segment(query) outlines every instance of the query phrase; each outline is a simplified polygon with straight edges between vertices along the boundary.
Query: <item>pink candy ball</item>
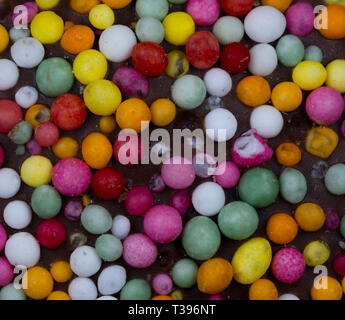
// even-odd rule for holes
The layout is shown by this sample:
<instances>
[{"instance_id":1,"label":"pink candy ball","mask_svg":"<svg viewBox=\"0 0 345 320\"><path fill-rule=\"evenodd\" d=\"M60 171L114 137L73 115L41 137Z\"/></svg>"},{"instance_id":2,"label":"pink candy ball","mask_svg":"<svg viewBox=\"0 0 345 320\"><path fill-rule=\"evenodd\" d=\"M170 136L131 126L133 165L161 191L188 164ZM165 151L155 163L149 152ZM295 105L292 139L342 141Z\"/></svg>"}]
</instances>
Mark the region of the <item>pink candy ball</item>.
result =
<instances>
[{"instance_id":1,"label":"pink candy ball","mask_svg":"<svg viewBox=\"0 0 345 320\"><path fill-rule=\"evenodd\" d=\"M289 7L286 13L287 28L288 32L297 36L305 36L312 32L314 26L315 14L312 5L306 2L298 2Z\"/></svg>"},{"instance_id":2,"label":"pink candy ball","mask_svg":"<svg viewBox=\"0 0 345 320\"><path fill-rule=\"evenodd\" d=\"M2 251L5 246L7 239L7 233L5 229L1 223L0 224L0 251Z\"/></svg>"},{"instance_id":3,"label":"pink candy ball","mask_svg":"<svg viewBox=\"0 0 345 320\"><path fill-rule=\"evenodd\" d=\"M227 161L220 163L216 169L215 174L216 182L221 186L224 188L231 188L237 185L239 181L240 177L240 171L236 164L230 161Z\"/></svg>"},{"instance_id":4,"label":"pink candy ball","mask_svg":"<svg viewBox=\"0 0 345 320\"><path fill-rule=\"evenodd\" d=\"M326 87L320 87L312 92L308 97L306 101L306 111L310 119L316 123L320 125L330 125L336 123L340 118L344 110L344 101L342 95L336 90L332 88Z\"/></svg>"},{"instance_id":5,"label":"pink candy ball","mask_svg":"<svg viewBox=\"0 0 345 320\"><path fill-rule=\"evenodd\" d=\"M59 161L53 168L52 177L52 181L55 188L62 194L69 197L73 197L78 196L84 193L88 188L91 182L92 174L90 168L82 160L75 158L68 158Z\"/></svg>"},{"instance_id":6,"label":"pink candy ball","mask_svg":"<svg viewBox=\"0 0 345 320\"><path fill-rule=\"evenodd\" d=\"M299 280L302 276L306 267L305 261L302 254L297 250L293 248L283 248L278 251L274 256L272 260L272 264L271 265L273 274L276 279L284 283L290 284L295 282Z\"/></svg>"},{"instance_id":7,"label":"pink candy ball","mask_svg":"<svg viewBox=\"0 0 345 320\"><path fill-rule=\"evenodd\" d=\"M220 12L220 5L218 0L189 0L187 4L186 10L189 15L191 15L196 24L200 26L209 26L215 23L219 16Z\"/></svg>"},{"instance_id":8,"label":"pink candy ball","mask_svg":"<svg viewBox=\"0 0 345 320\"><path fill-rule=\"evenodd\" d=\"M1 168L4 162L5 156L3 148L0 146L0 168Z\"/></svg>"},{"instance_id":9,"label":"pink candy ball","mask_svg":"<svg viewBox=\"0 0 345 320\"><path fill-rule=\"evenodd\" d=\"M136 186L129 191L127 197L125 201L125 207L128 212L132 215L136 216L140 216L144 214L152 207L154 200L153 194L152 193L147 187L141 186Z\"/></svg>"},{"instance_id":10,"label":"pink candy ball","mask_svg":"<svg viewBox=\"0 0 345 320\"><path fill-rule=\"evenodd\" d=\"M159 274L154 277L152 284L154 291L159 295L167 295L171 293L173 286L173 282L170 276L166 274Z\"/></svg>"},{"instance_id":11,"label":"pink candy ball","mask_svg":"<svg viewBox=\"0 0 345 320\"><path fill-rule=\"evenodd\" d=\"M124 240L123 245L123 257L126 262L131 266L137 268L146 268L152 265L155 261L158 255L158 251L156 245L149 237L144 234L137 233L129 236Z\"/></svg>"},{"instance_id":12,"label":"pink candy ball","mask_svg":"<svg viewBox=\"0 0 345 320\"><path fill-rule=\"evenodd\" d=\"M0 257L0 286L4 286L8 284L12 281L14 275L13 271L13 267L6 258L2 257Z\"/></svg>"},{"instance_id":13,"label":"pink candy ball","mask_svg":"<svg viewBox=\"0 0 345 320\"><path fill-rule=\"evenodd\" d=\"M192 185L196 177L194 168L192 163L188 160L182 157L176 156L169 159L164 162L161 170L161 174L165 184L171 188L176 189L185 189Z\"/></svg>"},{"instance_id":14,"label":"pink candy ball","mask_svg":"<svg viewBox=\"0 0 345 320\"><path fill-rule=\"evenodd\" d=\"M146 214L144 218L144 228L147 235L155 242L163 244L171 242L175 240L179 236L182 231L183 226L182 223L182 219L178 211L174 208L170 206L166 205L158 205L151 208Z\"/></svg>"},{"instance_id":15,"label":"pink candy ball","mask_svg":"<svg viewBox=\"0 0 345 320\"><path fill-rule=\"evenodd\" d=\"M25 25L31 22L36 14L38 13L38 7L35 2L27 2L17 6L14 8L12 16L11 15L12 23L15 25ZM26 17L26 21L22 20L24 16ZM28 15L24 15L25 13L25 9Z\"/></svg>"}]
</instances>

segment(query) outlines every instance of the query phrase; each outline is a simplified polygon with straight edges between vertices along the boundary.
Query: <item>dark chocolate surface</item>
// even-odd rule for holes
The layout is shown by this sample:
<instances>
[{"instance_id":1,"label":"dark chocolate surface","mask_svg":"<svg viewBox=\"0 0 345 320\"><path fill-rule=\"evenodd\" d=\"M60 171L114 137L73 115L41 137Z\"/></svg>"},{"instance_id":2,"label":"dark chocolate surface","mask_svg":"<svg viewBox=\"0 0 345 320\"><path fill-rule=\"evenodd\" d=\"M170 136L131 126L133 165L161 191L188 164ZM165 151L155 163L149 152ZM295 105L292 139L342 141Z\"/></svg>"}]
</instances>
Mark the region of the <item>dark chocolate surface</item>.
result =
<instances>
[{"instance_id":1,"label":"dark chocolate surface","mask_svg":"<svg viewBox=\"0 0 345 320\"><path fill-rule=\"evenodd\" d=\"M282 142L293 141L300 145L302 152L302 160L295 168L303 172L308 181L308 193L303 202L315 202L324 209L331 208L343 216L345 211L345 199L328 193L322 179L312 178L313 165L323 160L306 153L304 145L306 134L313 125L307 118L303 104L298 110L284 115L285 125L281 135L267 142L274 149ZM142 270L131 268L122 259L110 264L121 264L127 269L127 279L140 278L151 280L154 275L161 272L170 272L175 262L186 256L179 237L175 242L165 245L158 245L159 257L153 266ZM329 275L341 280L334 272L331 265L333 257L341 250L338 243L343 240L339 230L329 231L324 227L317 232L309 233L299 230L298 237L287 246L294 246L301 252L310 241L321 239L329 244L331 251L331 257L325 264L328 268ZM222 99L225 108L233 112L238 121L239 125L236 137L249 129L249 116L252 109L244 106L236 98L235 89L238 81L249 74L248 71L238 75L232 75L233 87L231 93ZM345 59L345 40L334 41L326 40L315 29L310 35L300 38L306 46L314 44L322 48L324 55L323 65L337 58ZM290 293L297 295L301 299L310 299L310 289L316 276L313 272L313 268L307 267L303 277L296 283L289 285L279 283L268 269L264 277L272 280L277 285L279 294ZM160 171L160 166L144 165L125 167L112 160L108 165L121 171L129 185L148 185L149 178L155 173ZM205 108L206 100L203 105L189 113L179 108L176 120L168 128L170 132L174 128L187 128L194 129L202 126L203 117L210 111ZM265 226L268 219L272 214L279 212L293 213L297 206L288 203L279 197L275 203L267 208L258 210L260 225L254 236L266 237ZM132 217L127 214L122 203L116 201L105 201L92 197L93 203L106 207L113 217L119 214L125 215L131 219L131 233L143 232L142 217ZM144 100L149 104L158 98L170 97L170 90L173 80L165 75L155 78L150 78L150 93ZM6 155L4 167L10 167L19 172L22 163L29 155L28 151L22 156L15 155L16 145L4 134L0 134L0 144L4 147ZM52 262L62 259L68 260L73 248L67 239L63 246L54 251L41 247L41 258L38 264L48 268ZM15 92L24 85L36 86L35 77L35 69L20 69L20 80L14 89L0 93L0 99L14 99ZM80 142L90 132L99 131L98 122L99 118L89 112L87 120L80 130L69 132L61 132L61 136L72 136ZM88 15L79 15L71 10L67 0L61 0L59 6L54 9L65 21L70 20L76 23L89 25ZM340 136L339 144L336 150L326 162L329 166L339 162L344 162L345 148L345 139L340 132L341 119L333 128ZM236 250L244 241L233 241L222 236L221 247L215 256L230 260ZM225 294L230 300L248 299L249 286L242 285L233 280L230 286L226 289ZM116 24L124 24L130 26L130 23L137 20L135 13L135 0L127 8L115 10ZM88 234L78 222L71 222L65 219L62 211L56 218L65 224L69 236L75 232L84 232L88 237L87 244L93 246L97 237ZM279 65L275 72L267 78L272 87L282 81L291 81L292 69ZM7 203L16 199L24 200L29 203L33 189L22 183L20 191L14 198L7 200L0 199L0 220L4 225L2 212ZM47 57L62 56L72 64L75 57L65 52L59 44L45 46ZM167 189L163 192L155 195L155 204L169 204L174 190ZM201 294L195 285L192 289L182 290L185 299L206 299L207 295ZM273 170L278 177L283 169L274 158L262 166ZM34 215L30 226L23 230L34 234L41 219ZM239 199L236 188L226 191L227 202ZM43 155L49 157L54 165L58 160L49 148L44 148ZM76 81L71 93L82 95L83 87ZM38 102L50 106L53 100L40 94ZM184 223L197 214L192 207L183 217ZM120 64L109 63L108 80ZM184 10L185 5L170 5L170 12ZM54 290L67 290L68 284L55 283ZM9 15L0 20L9 30L11 24ZM190 73L203 76L205 72L191 68ZM168 53L174 47L163 41L163 46ZM197 178L190 191L205 180ZM271 243L273 254L282 247ZM0 58L10 58L9 47ZM251 47L255 44L245 37L243 42ZM108 136L111 142L116 138L117 131ZM315 5L322 4L322 0L307 1ZM8 236L17 232L7 227ZM25 1L11 1L12 7ZM234 138L228 144L229 151ZM103 263L101 270L109 264ZM98 273L92 278L97 281ZM64 205L70 199L64 198ZM97 38L94 47L98 47ZM132 64L131 59L125 63ZM304 92L304 100L308 93Z\"/></svg>"}]
</instances>

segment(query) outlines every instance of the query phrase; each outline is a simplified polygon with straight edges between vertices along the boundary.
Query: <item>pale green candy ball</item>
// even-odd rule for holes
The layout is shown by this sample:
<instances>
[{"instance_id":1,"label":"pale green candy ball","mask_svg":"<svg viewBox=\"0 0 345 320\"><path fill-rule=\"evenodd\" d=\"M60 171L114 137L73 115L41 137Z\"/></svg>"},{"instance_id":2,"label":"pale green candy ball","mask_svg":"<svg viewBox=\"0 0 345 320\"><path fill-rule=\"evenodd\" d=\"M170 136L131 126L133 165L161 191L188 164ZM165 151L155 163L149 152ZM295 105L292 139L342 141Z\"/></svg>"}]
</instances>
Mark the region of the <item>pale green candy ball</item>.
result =
<instances>
[{"instance_id":1,"label":"pale green candy ball","mask_svg":"<svg viewBox=\"0 0 345 320\"><path fill-rule=\"evenodd\" d=\"M282 37L278 42L276 48L278 59L280 63L287 67L293 67L303 60L305 52L304 46L302 42L299 38L294 35L289 34Z\"/></svg>"},{"instance_id":2,"label":"pale green candy ball","mask_svg":"<svg viewBox=\"0 0 345 320\"><path fill-rule=\"evenodd\" d=\"M31 198L31 204L32 208L37 215L43 219L49 219L54 217L60 212L62 205L62 200L60 195L55 188L49 185L42 185L37 188L33 191Z\"/></svg>"},{"instance_id":3,"label":"pale green candy ball","mask_svg":"<svg viewBox=\"0 0 345 320\"><path fill-rule=\"evenodd\" d=\"M104 261L108 262L112 262L120 258L122 255L123 248L122 243L119 239L112 235L108 234L105 234L98 237L95 244L95 248L97 253Z\"/></svg>"},{"instance_id":4,"label":"pale green candy ball","mask_svg":"<svg viewBox=\"0 0 345 320\"><path fill-rule=\"evenodd\" d=\"M189 0L168 0L170 3L175 4L182 4L187 2Z\"/></svg>"},{"instance_id":5,"label":"pale green candy ball","mask_svg":"<svg viewBox=\"0 0 345 320\"><path fill-rule=\"evenodd\" d=\"M30 37L30 30L29 28L25 29L18 29L14 27L12 27L9 32L9 36L12 41L15 42L23 38Z\"/></svg>"},{"instance_id":6,"label":"pale green candy ball","mask_svg":"<svg viewBox=\"0 0 345 320\"><path fill-rule=\"evenodd\" d=\"M341 163L339 163L330 167L327 172L325 176L325 184L327 189L331 194L338 195L344 195L345 193L345 165Z\"/></svg>"},{"instance_id":7,"label":"pale green candy ball","mask_svg":"<svg viewBox=\"0 0 345 320\"><path fill-rule=\"evenodd\" d=\"M220 43L220 44L225 45L226 45L233 42L240 42L242 39L244 35L244 28L243 24L241 20L235 17L229 16L223 16L214 24L212 32Z\"/></svg>"},{"instance_id":8,"label":"pale green candy ball","mask_svg":"<svg viewBox=\"0 0 345 320\"><path fill-rule=\"evenodd\" d=\"M305 50L304 60L309 61L313 61L322 62L323 58L323 53L321 49L318 46L312 45L308 47Z\"/></svg>"},{"instance_id":9,"label":"pale green candy ball","mask_svg":"<svg viewBox=\"0 0 345 320\"><path fill-rule=\"evenodd\" d=\"M151 290L150 286L147 281L146 281L142 279L133 279L129 281L128 281L124 287L122 289L120 293L120 300L149 300L151 297Z\"/></svg>"},{"instance_id":10,"label":"pale green candy ball","mask_svg":"<svg viewBox=\"0 0 345 320\"><path fill-rule=\"evenodd\" d=\"M24 289L16 289L13 284L14 283L11 283L1 288L0 293L0 300L26 300L26 296L23 290Z\"/></svg>"},{"instance_id":11,"label":"pale green candy ball","mask_svg":"<svg viewBox=\"0 0 345 320\"><path fill-rule=\"evenodd\" d=\"M303 174L299 170L292 168L286 168L281 174L279 178L280 186L280 193L283 198L290 203L296 204L302 201L305 197L307 193L307 182Z\"/></svg>"},{"instance_id":12,"label":"pale green candy ball","mask_svg":"<svg viewBox=\"0 0 345 320\"><path fill-rule=\"evenodd\" d=\"M174 282L178 287L183 288L190 288L195 285L197 277L198 267L198 266L193 260L186 258L178 261L174 266L172 270L172 277Z\"/></svg>"},{"instance_id":13,"label":"pale green candy ball","mask_svg":"<svg viewBox=\"0 0 345 320\"><path fill-rule=\"evenodd\" d=\"M141 18L146 17L153 17L159 20L163 20L168 13L169 9L169 5L167 0L137 0L136 3L136 7L135 5L137 15Z\"/></svg>"},{"instance_id":14,"label":"pale green candy ball","mask_svg":"<svg viewBox=\"0 0 345 320\"><path fill-rule=\"evenodd\" d=\"M158 44L160 44L164 39L165 32L162 24L159 20L152 17L144 17L139 20L136 25L135 31L138 38L141 42L147 41L154 42Z\"/></svg>"},{"instance_id":15,"label":"pale green candy ball","mask_svg":"<svg viewBox=\"0 0 345 320\"><path fill-rule=\"evenodd\" d=\"M83 211L81 217L81 222L83 226L86 230L92 234L100 234L105 233L111 229L112 225L112 218L109 212L105 208L98 205L88 205Z\"/></svg>"}]
</instances>

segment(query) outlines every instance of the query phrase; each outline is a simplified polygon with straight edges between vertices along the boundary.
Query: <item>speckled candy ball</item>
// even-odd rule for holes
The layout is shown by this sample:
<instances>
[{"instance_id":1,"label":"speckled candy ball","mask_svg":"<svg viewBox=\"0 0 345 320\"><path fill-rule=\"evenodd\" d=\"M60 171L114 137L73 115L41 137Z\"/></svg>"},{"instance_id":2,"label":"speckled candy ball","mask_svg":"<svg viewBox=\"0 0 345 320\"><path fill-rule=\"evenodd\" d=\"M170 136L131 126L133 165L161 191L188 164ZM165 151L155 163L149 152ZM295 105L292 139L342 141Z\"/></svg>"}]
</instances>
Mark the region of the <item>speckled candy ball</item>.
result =
<instances>
[{"instance_id":1,"label":"speckled candy ball","mask_svg":"<svg viewBox=\"0 0 345 320\"><path fill-rule=\"evenodd\" d=\"M45 54L45 50L42 44L35 38L27 37L16 41L11 48L11 54L12 58L16 63L19 67L24 68L30 69L35 67L39 65L43 59Z\"/></svg>"},{"instance_id":2,"label":"speckled candy ball","mask_svg":"<svg viewBox=\"0 0 345 320\"><path fill-rule=\"evenodd\" d=\"M13 267L6 258L2 257L0 257L0 271L1 269L0 276L0 286L4 286L8 284L12 281L14 275L13 271Z\"/></svg>"},{"instance_id":3,"label":"speckled candy ball","mask_svg":"<svg viewBox=\"0 0 345 320\"><path fill-rule=\"evenodd\" d=\"M299 36L305 36L312 32L314 25L315 16L314 9L310 3L306 2L297 2L290 6L286 12L287 30L292 34Z\"/></svg>"},{"instance_id":4,"label":"speckled candy ball","mask_svg":"<svg viewBox=\"0 0 345 320\"><path fill-rule=\"evenodd\" d=\"M48 185L42 185L35 189L31 197L31 205L34 211L37 215L43 219L49 219L54 217L60 212L62 205L62 200L60 195L52 186Z\"/></svg>"},{"instance_id":5,"label":"speckled candy ball","mask_svg":"<svg viewBox=\"0 0 345 320\"><path fill-rule=\"evenodd\" d=\"M114 236L109 234L103 234L97 238L95 245L95 248L97 253L103 260L107 262L111 262L115 261L119 258L120 258L122 254L123 248L122 244L120 240Z\"/></svg>"},{"instance_id":6,"label":"speckled candy ball","mask_svg":"<svg viewBox=\"0 0 345 320\"><path fill-rule=\"evenodd\" d=\"M139 19L136 25L135 30L136 34L138 38L141 42L148 41L154 42L158 44L160 44L164 39L164 35L165 33L164 28L162 24L158 19L151 17L146 17Z\"/></svg>"},{"instance_id":7,"label":"speckled candy ball","mask_svg":"<svg viewBox=\"0 0 345 320\"><path fill-rule=\"evenodd\" d=\"M298 37L294 35L288 34L280 38L277 44L276 49L278 59L280 63L286 67L293 67L303 60L305 53L305 51L303 43Z\"/></svg>"},{"instance_id":8,"label":"speckled candy ball","mask_svg":"<svg viewBox=\"0 0 345 320\"><path fill-rule=\"evenodd\" d=\"M326 211L325 209L325 215L326 219L325 224L326 228L330 230L335 230L339 227L340 223L340 219L338 213L331 209L327 209Z\"/></svg>"},{"instance_id":9,"label":"speckled candy ball","mask_svg":"<svg viewBox=\"0 0 345 320\"><path fill-rule=\"evenodd\" d=\"M98 294L97 292L97 288L93 281L91 279L84 277L77 277L70 282L68 289L68 293L72 300L94 300L96 299Z\"/></svg>"},{"instance_id":10,"label":"speckled candy ball","mask_svg":"<svg viewBox=\"0 0 345 320\"><path fill-rule=\"evenodd\" d=\"M211 25L215 23L219 16L220 10L220 3L216 0L189 0L186 7L186 10L189 15L191 15L196 24L200 26L207 26Z\"/></svg>"},{"instance_id":11,"label":"speckled candy ball","mask_svg":"<svg viewBox=\"0 0 345 320\"><path fill-rule=\"evenodd\" d=\"M162 273L155 276L152 282L152 285L155 292L160 295L168 295L171 293L173 286L173 282L170 276Z\"/></svg>"},{"instance_id":12,"label":"speckled candy ball","mask_svg":"<svg viewBox=\"0 0 345 320\"><path fill-rule=\"evenodd\" d=\"M81 277L90 277L96 273L97 273L101 266L101 260L96 251L93 247L84 245L75 249L72 253L70 257L70 265L73 272L77 275Z\"/></svg>"},{"instance_id":13,"label":"speckled candy ball","mask_svg":"<svg viewBox=\"0 0 345 320\"><path fill-rule=\"evenodd\" d=\"M111 229L112 225L112 218L108 210L101 206L97 205L88 205L83 211L81 217L81 222L83 226L86 230L92 234L101 234L105 233Z\"/></svg>"},{"instance_id":14,"label":"speckled candy ball","mask_svg":"<svg viewBox=\"0 0 345 320\"><path fill-rule=\"evenodd\" d=\"M126 209L131 215L138 216L144 215L152 206L154 201L154 198L152 193L149 189L149 188L142 186L136 186L131 189L128 193L125 202L125 207Z\"/></svg>"}]
</instances>

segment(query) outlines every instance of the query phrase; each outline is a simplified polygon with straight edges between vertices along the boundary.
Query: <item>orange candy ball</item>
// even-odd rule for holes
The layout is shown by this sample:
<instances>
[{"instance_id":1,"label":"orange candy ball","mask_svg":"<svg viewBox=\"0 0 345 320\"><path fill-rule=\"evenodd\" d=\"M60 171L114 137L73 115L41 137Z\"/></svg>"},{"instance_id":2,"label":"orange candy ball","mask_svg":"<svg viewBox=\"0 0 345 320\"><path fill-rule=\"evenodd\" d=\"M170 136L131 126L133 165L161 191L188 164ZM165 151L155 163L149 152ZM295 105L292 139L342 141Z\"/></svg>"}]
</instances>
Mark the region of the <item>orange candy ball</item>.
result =
<instances>
[{"instance_id":1,"label":"orange candy ball","mask_svg":"<svg viewBox=\"0 0 345 320\"><path fill-rule=\"evenodd\" d=\"M29 268L25 274L24 279L26 276L27 282L27 288L23 290L27 296L32 299L36 300L40 300L44 299L49 296L53 289L54 283L53 279L51 275L48 270L44 268L39 266L34 266L36 267Z\"/></svg>"},{"instance_id":2,"label":"orange candy ball","mask_svg":"<svg viewBox=\"0 0 345 320\"><path fill-rule=\"evenodd\" d=\"M276 213L270 217L267 223L266 230L267 236L269 240L277 244L283 245L289 243L294 240L297 235L298 231L298 226L296 222L290 215L283 213Z\"/></svg>"},{"instance_id":3,"label":"orange candy ball","mask_svg":"<svg viewBox=\"0 0 345 320\"><path fill-rule=\"evenodd\" d=\"M341 284L334 278L327 276L327 280L323 278L319 280L319 284L321 285L323 281L327 281L327 288L317 288L313 285L310 291L311 296L312 300L341 300L343 295L343 292Z\"/></svg>"},{"instance_id":4,"label":"orange candy ball","mask_svg":"<svg viewBox=\"0 0 345 320\"><path fill-rule=\"evenodd\" d=\"M73 272L71 268L69 263L66 261L64 261L60 260L62 261L57 261L52 264L51 267L50 272L56 282L63 283L68 281L71 280L72 276L73 276Z\"/></svg>"},{"instance_id":5,"label":"orange candy ball","mask_svg":"<svg viewBox=\"0 0 345 320\"><path fill-rule=\"evenodd\" d=\"M322 208L319 206L313 203L303 203L296 209L295 214L295 218L300 228L305 231L309 232L313 232L318 230L321 229L325 222L325 214Z\"/></svg>"},{"instance_id":6,"label":"orange candy ball","mask_svg":"<svg viewBox=\"0 0 345 320\"><path fill-rule=\"evenodd\" d=\"M259 279L254 282L250 287L249 292L249 299L252 300L278 300L278 291L274 283L271 281L267 279Z\"/></svg>"},{"instance_id":7,"label":"orange candy ball","mask_svg":"<svg viewBox=\"0 0 345 320\"><path fill-rule=\"evenodd\" d=\"M236 91L237 96L240 101L247 106L254 107L262 105L269 101L271 97L271 89L269 84L267 80L260 76L247 76L240 81L237 86Z\"/></svg>"},{"instance_id":8,"label":"orange candy ball","mask_svg":"<svg viewBox=\"0 0 345 320\"><path fill-rule=\"evenodd\" d=\"M290 142L286 142L280 144L275 151L276 158L279 164L280 164L286 167L292 167L299 163L301 161L302 155L300 148L294 143Z\"/></svg>"},{"instance_id":9,"label":"orange candy ball","mask_svg":"<svg viewBox=\"0 0 345 320\"><path fill-rule=\"evenodd\" d=\"M156 296L151 299L153 300L175 300L171 297L166 295L158 295L160 296Z\"/></svg>"},{"instance_id":10,"label":"orange candy ball","mask_svg":"<svg viewBox=\"0 0 345 320\"><path fill-rule=\"evenodd\" d=\"M79 144L75 139L68 137L60 137L56 144L52 146L52 150L55 156L60 159L70 158L75 157L78 155L79 149Z\"/></svg>"},{"instance_id":11,"label":"orange candy ball","mask_svg":"<svg viewBox=\"0 0 345 320\"><path fill-rule=\"evenodd\" d=\"M73 10L78 13L81 14L85 14L89 12L94 6L99 4L100 2L100 0L70 0L70 5L72 9Z\"/></svg>"},{"instance_id":12,"label":"orange candy ball","mask_svg":"<svg viewBox=\"0 0 345 320\"><path fill-rule=\"evenodd\" d=\"M282 82L278 84L273 88L272 93L272 102L275 107L282 112L290 112L295 110L302 104L303 96L302 91L298 85L293 82Z\"/></svg>"},{"instance_id":13,"label":"orange candy ball","mask_svg":"<svg viewBox=\"0 0 345 320\"><path fill-rule=\"evenodd\" d=\"M62 291L55 291L51 293L47 298L47 300L71 300L70 296L66 293Z\"/></svg>"},{"instance_id":14,"label":"orange candy ball","mask_svg":"<svg viewBox=\"0 0 345 320\"><path fill-rule=\"evenodd\" d=\"M116 127L116 123L114 117L112 116L104 116L100 118L99 122L99 126L101 131L106 134L109 134L115 131Z\"/></svg>"},{"instance_id":15,"label":"orange candy ball","mask_svg":"<svg viewBox=\"0 0 345 320\"><path fill-rule=\"evenodd\" d=\"M341 5L337 4L332 4L327 6L326 5L328 17L328 24L327 28L321 28L319 31L321 34L323 36L327 39L335 40L339 39L343 39L345 36L345 7ZM320 12L318 18L317 16L318 21L322 20L321 18L323 14L323 8Z\"/></svg>"},{"instance_id":16,"label":"orange candy ball","mask_svg":"<svg viewBox=\"0 0 345 320\"><path fill-rule=\"evenodd\" d=\"M103 3L107 5L113 9L120 9L125 7L131 3L133 1L131 0L102 0L102 4Z\"/></svg>"},{"instance_id":17,"label":"orange candy ball","mask_svg":"<svg viewBox=\"0 0 345 320\"><path fill-rule=\"evenodd\" d=\"M76 25L67 29L63 35L60 43L64 50L71 54L76 55L85 50L91 49L93 46L95 38L95 34L90 27L83 25Z\"/></svg>"},{"instance_id":18,"label":"orange candy ball","mask_svg":"<svg viewBox=\"0 0 345 320\"><path fill-rule=\"evenodd\" d=\"M27 111L25 115L25 121L29 122L32 126L34 128L35 128L41 123L45 122L50 121L51 117L50 113L50 109L44 105L40 104L36 104L36 105L31 106Z\"/></svg>"}]
</instances>

